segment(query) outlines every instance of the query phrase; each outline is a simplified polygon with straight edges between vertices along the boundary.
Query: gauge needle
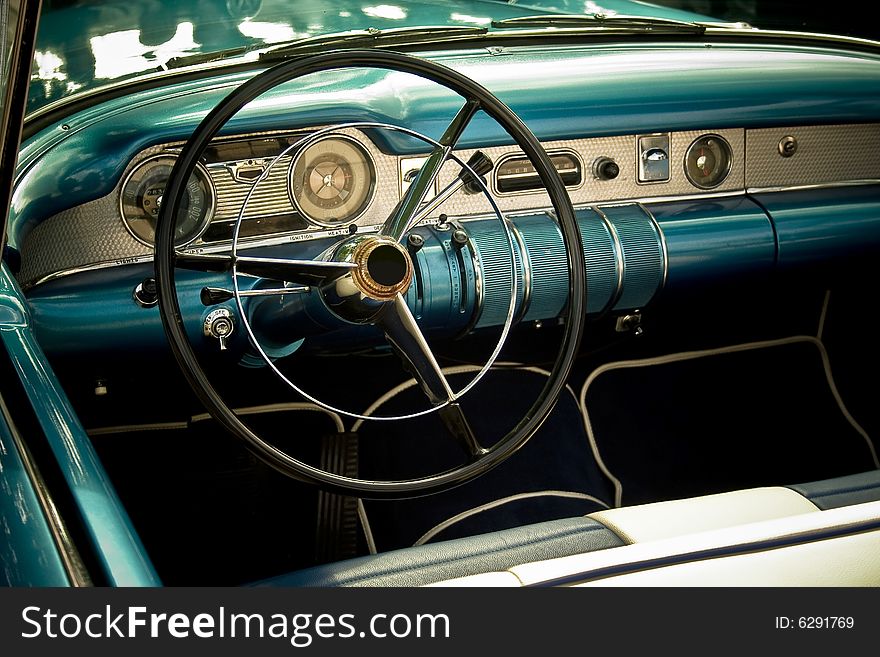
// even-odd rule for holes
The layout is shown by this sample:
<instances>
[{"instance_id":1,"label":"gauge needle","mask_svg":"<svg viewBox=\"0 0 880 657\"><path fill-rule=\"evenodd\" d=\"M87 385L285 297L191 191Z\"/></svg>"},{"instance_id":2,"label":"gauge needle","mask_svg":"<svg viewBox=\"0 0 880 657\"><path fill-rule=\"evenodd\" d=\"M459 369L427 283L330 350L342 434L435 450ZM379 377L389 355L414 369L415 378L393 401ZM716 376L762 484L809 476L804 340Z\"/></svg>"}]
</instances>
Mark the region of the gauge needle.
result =
<instances>
[{"instance_id":1,"label":"gauge needle","mask_svg":"<svg viewBox=\"0 0 880 657\"><path fill-rule=\"evenodd\" d=\"M322 170L322 165L318 165L312 169L311 177L311 185L314 192L318 193L321 189L326 188L338 191L342 189L334 183L342 170L338 165L330 164L334 168L330 170L325 166Z\"/></svg>"},{"instance_id":2,"label":"gauge needle","mask_svg":"<svg viewBox=\"0 0 880 657\"><path fill-rule=\"evenodd\" d=\"M697 160L697 164L698 168L702 171L704 176L708 176L709 172L706 166L707 159L705 153L705 149L701 149L700 154Z\"/></svg>"}]
</instances>

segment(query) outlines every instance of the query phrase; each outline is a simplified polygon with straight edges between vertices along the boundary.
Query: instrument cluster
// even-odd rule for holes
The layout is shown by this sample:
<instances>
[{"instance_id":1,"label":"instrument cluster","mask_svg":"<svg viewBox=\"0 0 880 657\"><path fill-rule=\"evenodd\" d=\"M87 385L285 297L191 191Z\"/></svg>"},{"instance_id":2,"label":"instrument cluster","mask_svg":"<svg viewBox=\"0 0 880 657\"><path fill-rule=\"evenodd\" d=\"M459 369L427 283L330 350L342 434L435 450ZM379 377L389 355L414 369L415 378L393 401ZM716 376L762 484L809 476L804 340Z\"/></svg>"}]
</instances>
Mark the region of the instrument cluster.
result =
<instances>
[{"instance_id":1,"label":"instrument cluster","mask_svg":"<svg viewBox=\"0 0 880 657\"><path fill-rule=\"evenodd\" d=\"M361 140L345 133L331 133L296 147L309 133L295 135L252 137L245 140L220 141L210 147L189 180L176 225L175 243L178 247L229 240L243 207L240 236L247 237L301 230L348 227L362 217L375 198L377 176L375 158ZM133 238L152 247L165 188L180 149L169 149L161 153L150 155L136 163L125 176L119 192L119 208L124 225Z\"/></svg>"}]
</instances>

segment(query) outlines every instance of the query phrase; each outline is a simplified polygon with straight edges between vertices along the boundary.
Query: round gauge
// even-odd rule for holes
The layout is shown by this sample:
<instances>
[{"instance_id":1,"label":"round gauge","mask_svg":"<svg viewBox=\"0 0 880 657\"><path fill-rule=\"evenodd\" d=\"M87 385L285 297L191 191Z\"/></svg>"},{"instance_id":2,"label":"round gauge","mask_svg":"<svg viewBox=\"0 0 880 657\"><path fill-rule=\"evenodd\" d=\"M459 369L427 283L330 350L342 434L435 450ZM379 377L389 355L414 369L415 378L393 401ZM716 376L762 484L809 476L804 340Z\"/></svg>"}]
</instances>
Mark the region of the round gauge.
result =
<instances>
[{"instance_id":1,"label":"round gauge","mask_svg":"<svg viewBox=\"0 0 880 657\"><path fill-rule=\"evenodd\" d=\"M373 163L367 151L358 143L348 137L333 135L318 140L305 147L296 156L290 169L290 194L295 205L301 213L314 223L324 226L333 226L353 221L365 210L371 199L374 188L375 174Z\"/></svg>"},{"instance_id":2,"label":"round gauge","mask_svg":"<svg viewBox=\"0 0 880 657\"><path fill-rule=\"evenodd\" d=\"M692 143L687 151L685 159L685 173L690 182L700 188L707 189L717 187L727 176L731 168L732 160L732 149L726 140L719 136L710 134L701 136Z\"/></svg>"},{"instance_id":3,"label":"round gauge","mask_svg":"<svg viewBox=\"0 0 880 657\"><path fill-rule=\"evenodd\" d=\"M120 200L120 206L123 219L130 233L138 240L150 246L154 245L156 224L167 182L176 160L175 155L157 155L141 162L130 172L123 185ZM174 237L175 246L185 246L201 235L211 221L215 203L215 191L208 171L199 163L188 182L175 226Z\"/></svg>"}]
</instances>

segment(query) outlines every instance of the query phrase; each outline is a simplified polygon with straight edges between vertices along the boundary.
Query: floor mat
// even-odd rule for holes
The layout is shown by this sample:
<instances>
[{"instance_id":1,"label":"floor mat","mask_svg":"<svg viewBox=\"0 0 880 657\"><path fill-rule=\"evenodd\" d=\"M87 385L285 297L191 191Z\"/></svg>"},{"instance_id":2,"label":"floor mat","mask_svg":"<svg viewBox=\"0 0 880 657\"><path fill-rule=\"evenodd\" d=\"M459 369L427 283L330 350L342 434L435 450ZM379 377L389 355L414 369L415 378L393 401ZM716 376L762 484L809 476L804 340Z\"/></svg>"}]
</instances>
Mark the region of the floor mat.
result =
<instances>
[{"instance_id":1,"label":"floor mat","mask_svg":"<svg viewBox=\"0 0 880 657\"><path fill-rule=\"evenodd\" d=\"M612 489L598 469L591 455L574 395L566 389L551 415L538 432L523 448L495 469L469 483L449 491L425 498L395 501L366 501L365 505L378 550L383 551L412 545L426 532L439 523L466 510L519 493L550 490L580 492L609 502ZM361 476L402 477L436 472L462 462L459 448L446 435L438 419L432 416L403 422L370 422L361 427ZM512 424L520 419L519 405L526 409L547 381L543 375L525 371L493 370L484 381L462 398L462 406L478 438L500 437L509 427L499 425L501 417ZM587 514L602 509L602 505L585 499L543 495L514 501L495 507L456 523L438 534L436 540L458 538L548 520ZM413 388L388 402L381 410L383 414L405 410L424 398L420 390ZM454 388L465 383L465 377L449 377Z\"/></svg>"},{"instance_id":2,"label":"floor mat","mask_svg":"<svg viewBox=\"0 0 880 657\"><path fill-rule=\"evenodd\" d=\"M608 370L597 376L588 389L586 400L591 424L603 461L622 484L622 502L627 505L707 494L748 487L806 482L868 470L875 467L870 449L861 433L846 419L830 389L817 343L802 341L789 344L644 367Z\"/></svg>"}]
</instances>

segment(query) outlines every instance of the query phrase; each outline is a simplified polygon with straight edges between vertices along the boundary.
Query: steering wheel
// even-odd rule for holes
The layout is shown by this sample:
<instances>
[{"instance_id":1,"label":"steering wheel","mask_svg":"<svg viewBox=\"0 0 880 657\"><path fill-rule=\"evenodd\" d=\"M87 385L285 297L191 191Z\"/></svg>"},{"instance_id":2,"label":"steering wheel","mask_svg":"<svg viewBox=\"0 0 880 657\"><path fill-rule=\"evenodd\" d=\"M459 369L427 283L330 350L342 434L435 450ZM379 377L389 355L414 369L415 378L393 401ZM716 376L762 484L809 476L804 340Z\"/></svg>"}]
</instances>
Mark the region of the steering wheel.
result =
<instances>
[{"instance_id":1,"label":"steering wheel","mask_svg":"<svg viewBox=\"0 0 880 657\"><path fill-rule=\"evenodd\" d=\"M234 90L205 117L185 144L169 177L156 231L155 264L161 318L171 349L189 385L214 419L243 442L258 457L283 474L342 494L372 498L410 497L438 492L467 482L503 462L527 442L550 413L566 381L576 354L585 320L586 274L580 233L565 186L540 142L510 108L480 85L460 73L436 63L400 53L350 50L288 61L260 73ZM464 104L437 142L423 137L434 146L401 200L377 234L359 234L342 239L324 259L304 260L241 257L233 247L231 255L192 255L176 251L173 241L174 228L188 181L208 143L243 106L279 84L316 72L353 67L377 68L412 74L430 80L462 96ZM274 280L309 285L342 321L378 325L420 385L448 432L463 446L468 456L462 465L432 475L402 480L369 480L349 477L323 470L288 455L249 429L222 399L205 374L188 339L176 291L175 267L216 271L251 274ZM534 403L516 425L490 448L483 448L475 436L457 400L470 386L457 393L452 390L404 298L412 279L413 263L407 250L401 246L442 166L451 157L458 140L476 113L481 110L497 122L520 147L533 165L549 195L565 245L568 270L568 304L559 353L545 385ZM516 294L515 281L508 320L493 359L499 352L512 318ZM465 165L474 180L492 200L481 178ZM235 297L240 312L244 311L236 282Z\"/></svg>"}]
</instances>

